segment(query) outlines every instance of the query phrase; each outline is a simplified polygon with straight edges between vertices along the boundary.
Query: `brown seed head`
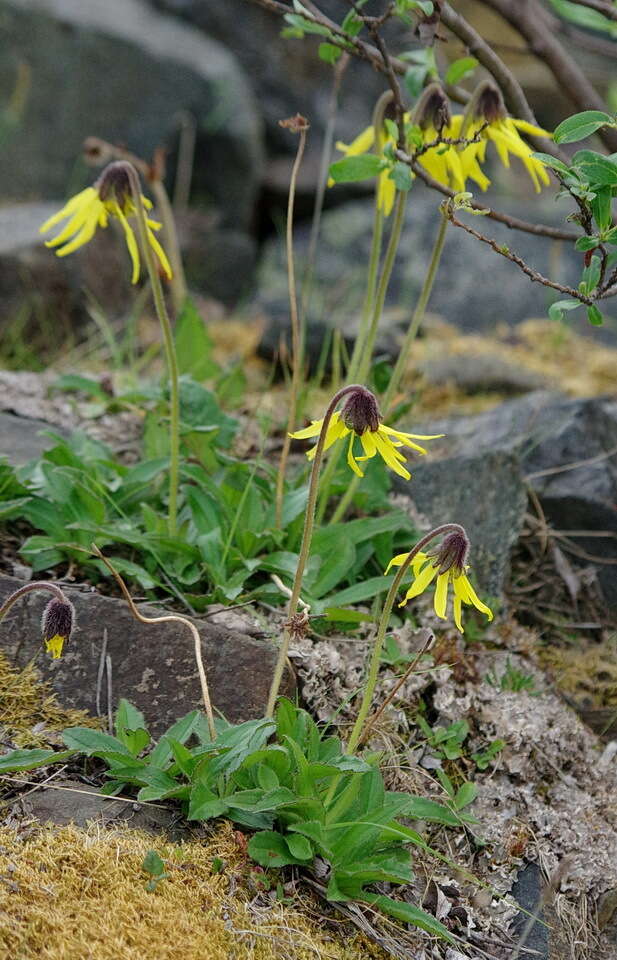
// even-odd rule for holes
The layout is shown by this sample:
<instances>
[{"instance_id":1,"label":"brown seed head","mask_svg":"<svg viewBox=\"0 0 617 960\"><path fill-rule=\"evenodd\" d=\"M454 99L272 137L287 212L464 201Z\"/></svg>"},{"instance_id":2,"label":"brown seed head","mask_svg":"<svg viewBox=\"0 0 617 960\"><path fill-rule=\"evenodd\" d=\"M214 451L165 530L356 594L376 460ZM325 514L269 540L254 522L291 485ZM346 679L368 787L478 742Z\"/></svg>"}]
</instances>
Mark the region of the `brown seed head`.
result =
<instances>
[{"instance_id":1,"label":"brown seed head","mask_svg":"<svg viewBox=\"0 0 617 960\"><path fill-rule=\"evenodd\" d=\"M500 120L507 116L507 113L501 92L491 81L485 81L475 90L472 100L474 107L473 112L474 118L484 120L490 123Z\"/></svg>"},{"instance_id":2,"label":"brown seed head","mask_svg":"<svg viewBox=\"0 0 617 960\"><path fill-rule=\"evenodd\" d=\"M341 417L346 426L360 437L368 430L375 432L379 429L381 418L376 398L370 391L363 387L359 387L349 394L342 408Z\"/></svg>"},{"instance_id":3,"label":"brown seed head","mask_svg":"<svg viewBox=\"0 0 617 960\"><path fill-rule=\"evenodd\" d=\"M434 558L435 565L439 567L439 573L443 574L452 569L459 575L463 572L467 561L470 546L470 542L464 531L452 531L446 535L440 545L432 551L428 551L427 555Z\"/></svg>"},{"instance_id":4,"label":"brown seed head","mask_svg":"<svg viewBox=\"0 0 617 960\"><path fill-rule=\"evenodd\" d=\"M279 121L279 125L284 128L289 130L294 133L298 133L309 130L310 126L309 122L305 117L298 113L296 115Z\"/></svg>"},{"instance_id":5,"label":"brown seed head","mask_svg":"<svg viewBox=\"0 0 617 960\"><path fill-rule=\"evenodd\" d=\"M432 83L426 87L418 101L414 111L414 121L422 130L432 126L439 132L451 122L451 115L449 102L440 84Z\"/></svg>"},{"instance_id":6,"label":"brown seed head","mask_svg":"<svg viewBox=\"0 0 617 960\"><path fill-rule=\"evenodd\" d=\"M104 202L109 199L115 199L122 208L131 195L131 183L129 173L131 166L127 161L114 161L104 168L95 185L100 198Z\"/></svg>"}]
</instances>

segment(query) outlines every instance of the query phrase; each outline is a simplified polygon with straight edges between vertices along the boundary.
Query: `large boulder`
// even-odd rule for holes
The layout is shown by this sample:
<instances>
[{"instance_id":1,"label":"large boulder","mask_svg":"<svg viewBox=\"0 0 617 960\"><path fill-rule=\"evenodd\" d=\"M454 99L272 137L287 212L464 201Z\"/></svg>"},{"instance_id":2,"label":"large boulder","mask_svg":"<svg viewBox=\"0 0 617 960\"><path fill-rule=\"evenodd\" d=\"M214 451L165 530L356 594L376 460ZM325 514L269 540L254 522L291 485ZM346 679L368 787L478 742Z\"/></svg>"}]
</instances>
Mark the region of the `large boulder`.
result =
<instances>
[{"instance_id":1,"label":"large boulder","mask_svg":"<svg viewBox=\"0 0 617 960\"><path fill-rule=\"evenodd\" d=\"M3 174L1 188L4 200L57 199L90 183L93 175L79 160L83 140L91 135L125 144L129 149L147 158L162 144L176 151L181 118L187 112L195 119L196 133L192 198L219 211L224 223L245 227L251 219L262 162L261 126L259 109L241 67L232 54L198 30L159 13L139 0L4 0L2 11L3 44L0 54L0 73L5 100L20 83L15 99L23 95L24 107L3 138Z\"/></svg>"},{"instance_id":2,"label":"large boulder","mask_svg":"<svg viewBox=\"0 0 617 960\"><path fill-rule=\"evenodd\" d=\"M597 577L608 606L617 612L617 582L614 571L617 560L617 398L574 399L539 391L507 402L479 415L445 419L421 425L417 432L445 433L445 439L431 442L431 462L416 467L413 489L405 488L435 524L449 519L468 525L482 564L490 533L501 529L505 547L512 544L521 522L522 480L534 491L550 524L567 536L570 531L578 548L597 559ZM436 475L434 497L431 501L431 487L424 488L424 477ZM502 471L495 465L501 460Z\"/></svg>"},{"instance_id":3,"label":"large boulder","mask_svg":"<svg viewBox=\"0 0 617 960\"><path fill-rule=\"evenodd\" d=\"M547 288L532 282L515 266L457 228L449 228L439 271L428 310L464 332L491 332L497 324L511 326L529 318L546 316L548 305L560 295L552 295ZM360 199L324 213L311 293L307 347L315 362L328 328L338 328L351 344L356 332L364 295L372 232L373 201ZM424 278L438 226L441 196L416 182L409 196L405 224L380 326L378 352L396 358L403 330L408 326ZM509 247L542 274L563 282L577 283L582 269L581 255L573 245L515 231L487 218L477 218L472 225ZM284 244L276 237L266 243L258 275L257 305L270 321L261 346L265 355L272 355L288 330L289 312ZM529 221L562 225L568 204L556 205L548 193L534 201L492 191L480 200ZM568 323L579 331L617 343L616 332L589 326L583 310L568 314ZM309 229L299 225L296 229L296 276L302 277L309 243ZM603 301L602 311L609 316L616 316L616 301Z\"/></svg>"},{"instance_id":4,"label":"large boulder","mask_svg":"<svg viewBox=\"0 0 617 960\"><path fill-rule=\"evenodd\" d=\"M66 589L75 607L78 627L66 648L63 658L54 661L42 654L41 613L50 596L41 592L29 594L13 606L0 626L0 647L15 666L22 667L35 657L43 678L51 682L62 705L107 715L108 708L115 709L120 698L125 697L142 711L153 734L158 737L177 719L192 709L202 707L201 692L193 650L193 640L187 628L176 622L145 625L133 619L125 602L93 593ZM278 650L270 641L213 624L206 620L197 621L213 705L231 722L263 716ZM0 605L22 583L16 579L0 575ZM293 693L294 684L291 673L287 670L281 692ZM143 616L158 616L166 611L140 606ZM111 668L102 683L100 670L109 657ZM112 702L107 704L107 690L111 690Z\"/></svg>"}]
</instances>

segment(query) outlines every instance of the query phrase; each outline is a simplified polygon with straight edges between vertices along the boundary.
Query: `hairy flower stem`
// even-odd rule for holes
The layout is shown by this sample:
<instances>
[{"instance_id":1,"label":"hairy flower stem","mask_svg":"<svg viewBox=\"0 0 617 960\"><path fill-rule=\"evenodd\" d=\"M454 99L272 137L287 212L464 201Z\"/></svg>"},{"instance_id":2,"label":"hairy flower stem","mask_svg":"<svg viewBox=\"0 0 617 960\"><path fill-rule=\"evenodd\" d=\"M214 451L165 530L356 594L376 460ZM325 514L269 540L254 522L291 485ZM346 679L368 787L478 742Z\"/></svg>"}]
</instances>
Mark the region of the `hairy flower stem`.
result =
<instances>
[{"instance_id":1,"label":"hairy flower stem","mask_svg":"<svg viewBox=\"0 0 617 960\"><path fill-rule=\"evenodd\" d=\"M292 619L297 613L304 571L308 560L314 523L320 473L326 436L332 415L341 399L348 394L362 388L356 383L341 388L333 397L325 413L314 456L308 494L303 533L296 571L287 613L287 620L270 690L266 711L266 717L272 717L286 662L292 630Z\"/></svg>"},{"instance_id":2,"label":"hairy flower stem","mask_svg":"<svg viewBox=\"0 0 617 960\"><path fill-rule=\"evenodd\" d=\"M384 417L388 417L391 411L392 403L407 367L410 352L424 318L427 305L431 295L438 270L445 241L448 222L447 217L442 213L438 231L430 261L417 304L415 308L386 391L382 400L381 405ZM336 523L342 520L354 497L360 478L354 477L339 502L331 518L331 523Z\"/></svg>"},{"instance_id":3,"label":"hairy flower stem","mask_svg":"<svg viewBox=\"0 0 617 960\"><path fill-rule=\"evenodd\" d=\"M168 371L170 391L170 429L169 433L170 453L170 466L168 520L169 535L174 537L177 527L177 506L179 475L180 420L179 397L179 377L177 360L170 319L167 310L163 290L154 256L148 243L146 217L141 198L141 186L137 172L133 165L127 163L127 171L136 212L138 233L150 280L155 308L162 330Z\"/></svg>"},{"instance_id":4,"label":"hairy flower stem","mask_svg":"<svg viewBox=\"0 0 617 960\"><path fill-rule=\"evenodd\" d=\"M299 131L298 148L292 170L288 198L286 237L288 288L292 334L292 371L288 418L277 476L275 502L275 526L279 529L281 525L285 475L291 440L290 433L294 430L303 362L303 338L298 311L295 276L293 245L293 230L294 208L297 179L304 152L308 125Z\"/></svg>"},{"instance_id":5,"label":"hairy flower stem","mask_svg":"<svg viewBox=\"0 0 617 960\"><path fill-rule=\"evenodd\" d=\"M347 379L354 380L360 379L357 373L373 311L383 239L384 215L380 205L380 182L378 177L375 187L373 227L369 262L367 274L367 286L358 331L347 372ZM317 512L318 523L323 521L329 497L329 492L341 454L342 446L337 444L330 455L322 476L320 497ZM392 91L388 90L382 94L376 103L373 113L374 144L373 151L378 157L381 153L383 144L383 133L385 112L393 97Z\"/></svg>"},{"instance_id":6,"label":"hairy flower stem","mask_svg":"<svg viewBox=\"0 0 617 960\"><path fill-rule=\"evenodd\" d=\"M40 581L42 582L29 582L19 588L7 598L0 608L0 619L1 621L14 603L19 599L28 593L40 590L49 592L57 599L64 603L67 603L67 598L63 592L57 585L52 582Z\"/></svg>"},{"instance_id":7,"label":"hairy flower stem","mask_svg":"<svg viewBox=\"0 0 617 960\"><path fill-rule=\"evenodd\" d=\"M452 523L446 523L435 528L419 540L407 556L397 573L389 589L381 614L371 656L367 678L359 711L346 749L348 753L353 753L362 737L364 725L371 705L378 676L381 654L394 602L401 582L411 563L420 550L436 537L451 532L456 532L465 536L465 531L460 525Z\"/></svg>"},{"instance_id":8,"label":"hairy flower stem","mask_svg":"<svg viewBox=\"0 0 617 960\"><path fill-rule=\"evenodd\" d=\"M194 623L187 618L177 614L172 614L155 617L145 617L138 610L122 578L112 564L102 553L96 545L92 544L91 549L108 568L118 584L134 618L140 622L147 625L166 622L174 622L181 623L189 629L192 635L194 643L194 653L200 681L205 711L207 718L210 736L213 741L217 738L216 730L205 670L202 657L200 635Z\"/></svg>"}]
</instances>

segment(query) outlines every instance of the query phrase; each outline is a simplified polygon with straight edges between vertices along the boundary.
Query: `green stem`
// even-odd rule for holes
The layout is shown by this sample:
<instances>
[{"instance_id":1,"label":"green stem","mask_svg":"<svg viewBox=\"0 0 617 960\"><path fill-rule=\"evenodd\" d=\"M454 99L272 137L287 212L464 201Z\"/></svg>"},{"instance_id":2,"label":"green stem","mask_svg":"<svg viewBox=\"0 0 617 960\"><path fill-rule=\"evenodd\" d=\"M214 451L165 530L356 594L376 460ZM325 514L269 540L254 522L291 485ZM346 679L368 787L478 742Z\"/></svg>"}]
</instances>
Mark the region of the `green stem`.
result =
<instances>
[{"instance_id":1,"label":"green stem","mask_svg":"<svg viewBox=\"0 0 617 960\"><path fill-rule=\"evenodd\" d=\"M288 289L292 335L292 373L287 426L283 440L283 446L277 476L275 500L275 528L281 527L285 475L291 440L290 434L295 424L301 375L303 363L303 338L298 314L293 249L293 223L296 186L298 174L304 152L308 126L300 130L298 148L291 175L288 199L286 234L286 242Z\"/></svg>"},{"instance_id":2,"label":"green stem","mask_svg":"<svg viewBox=\"0 0 617 960\"><path fill-rule=\"evenodd\" d=\"M431 296L442 255L448 223L447 218L442 212L438 231L433 248L430 261L417 304L414 311L385 394L382 401L382 406L384 417L388 415L394 397L405 372L410 352L424 318L427 305Z\"/></svg>"},{"instance_id":3,"label":"green stem","mask_svg":"<svg viewBox=\"0 0 617 960\"><path fill-rule=\"evenodd\" d=\"M170 319L167 310L156 261L148 242L146 216L141 197L141 185L135 167L127 161L127 172L131 187L136 214L139 239L149 275L155 308L162 330L167 363L170 388L170 467L168 521L169 536L174 536L177 528L177 507L179 476L180 419L179 396L179 373Z\"/></svg>"},{"instance_id":4,"label":"green stem","mask_svg":"<svg viewBox=\"0 0 617 960\"><path fill-rule=\"evenodd\" d=\"M298 608L304 571L309 555L314 523L320 471L326 437L331 418L339 401L347 394L360 388L358 384L353 384L340 389L331 400L323 419L314 457L309 488L302 539L295 576L287 612L287 620L270 690L266 712L266 717L273 716L276 700L282 679L292 632L292 624Z\"/></svg>"},{"instance_id":5,"label":"green stem","mask_svg":"<svg viewBox=\"0 0 617 960\"><path fill-rule=\"evenodd\" d=\"M186 282L174 216L167 191L162 181L154 178L150 183L162 221L166 247L172 269L171 288L172 300L175 313L179 314L185 302L187 294Z\"/></svg>"},{"instance_id":6,"label":"green stem","mask_svg":"<svg viewBox=\"0 0 617 960\"><path fill-rule=\"evenodd\" d=\"M442 213L441 220L432 253L431 258L416 307L402 345L387 389L382 401L382 408L385 418L389 415L393 399L406 369L410 351L425 315L426 307L430 298L439 266L444 245L448 221ZM359 477L354 477L337 506L331 518L331 523L336 523L341 521L350 505L357 489L359 481Z\"/></svg>"},{"instance_id":7,"label":"green stem","mask_svg":"<svg viewBox=\"0 0 617 960\"><path fill-rule=\"evenodd\" d=\"M435 528L419 540L410 552L396 574L388 592L380 618L371 656L367 679L360 708L346 749L348 753L353 753L362 736L364 724L370 709L378 676L382 649L395 598L401 582L410 565L420 550L436 537L449 532L465 532L460 525L452 523L446 523Z\"/></svg>"}]
</instances>

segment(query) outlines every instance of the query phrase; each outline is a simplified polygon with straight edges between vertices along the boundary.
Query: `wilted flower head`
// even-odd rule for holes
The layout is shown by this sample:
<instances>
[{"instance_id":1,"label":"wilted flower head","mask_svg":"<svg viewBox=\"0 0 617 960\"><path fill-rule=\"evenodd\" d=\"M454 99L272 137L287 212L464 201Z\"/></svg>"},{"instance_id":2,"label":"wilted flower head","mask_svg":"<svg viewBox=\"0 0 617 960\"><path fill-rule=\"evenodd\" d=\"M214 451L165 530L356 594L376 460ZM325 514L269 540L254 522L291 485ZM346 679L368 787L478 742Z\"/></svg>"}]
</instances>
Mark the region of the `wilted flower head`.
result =
<instances>
[{"instance_id":1,"label":"wilted flower head","mask_svg":"<svg viewBox=\"0 0 617 960\"><path fill-rule=\"evenodd\" d=\"M42 618L42 632L46 650L51 653L53 660L61 657L64 642L68 642L75 625L75 611L72 603L65 598L62 600L54 595L45 608Z\"/></svg>"},{"instance_id":2,"label":"wilted flower head","mask_svg":"<svg viewBox=\"0 0 617 960\"><path fill-rule=\"evenodd\" d=\"M407 602L423 593L436 577L436 585L434 599L434 610L438 617L445 620L448 597L448 586L452 584L453 594L453 614L455 623L459 631L463 634L462 615L462 604L471 605L486 615L490 622L493 618L493 614L489 607L479 599L467 575L468 567L466 563L470 544L464 530L461 528L446 535L438 548L432 551L425 552L419 551L410 563L414 579L400 606L404 606ZM392 566L401 566L410 554L405 553L394 557L385 572L388 573Z\"/></svg>"},{"instance_id":3,"label":"wilted flower head","mask_svg":"<svg viewBox=\"0 0 617 960\"><path fill-rule=\"evenodd\" d=\"M130 172L134 168L126 161L116 161L106 166L95 184L72 197L60 211L48 219L40 228L40 232L44 233L63 220L68 221L55 238L45 242L47 247L58 248L56 252L59 257L68 255L91 240L98 227L107 228L110 215L121 223L133 265L132 283L137 283L140 273L140 258L138 245L133 229L126 218L137 213L131 187ZM167 277L171 278L172 273L166 254L152 231L162 228L159 222L146 217L147 240ZM152 201L140 194L143 206L148 210L152 208Z\"/></svg>"},{"instance_id":4,"label":"wilted flower head","mask_svg":"<svg viewBox=\"0 0 617 960\"><path fill-rule=\"evenodd\" d=\"M451 114L449 102L440 84L432 83L426 87L418 101L413 114L413 121L421 130L424 143L428 144L441 138L455 139L457 135L454 119ZM464 190L465 180L458 151L451 145L441 143L418 155L418 162L433 178L459 192Z\"/></svg>"},{"instance_id":5,"label":"wilted flower head","mask_svg":"<svg viewBox=\"0 0 617 960\"><path fill-rule=\"evenodd\" d=\"M324 447L325 451L340 438L350 435L347 458L350 467L360 478L364 475L357 462L373 458L378 452L389 468L406 479L411 479L411 474L403 465L407 461L398 448L406 446L426 455L427 450L412 441L419 439L435 439L444 435L417 435L396 430L382 424L377 401L374 395L365 388L359 386L348 394L341 411L334 412L327 427ZM311 426L289 435L296 439L306 439L320 436L324 420L312 421ZM363 451L363 456L354 457L354 444L357 437L360 441ZM306 452L309 460L314 458L317 446Z\"/></svg>"},{"instance_id":6,"label":"wilted flower head","mask_svg":"<svg viewBox=\"0 0 617 960\"><path fill-rule=\"evenodd\" d=\"M423 130L429 129L439 132L445 127L449 126L452 120L449 101L440 84L431 82L424 90L417 103L413 113L413 121Z\"/></svg>"},{"instance_id":7,"label":"wilted flower head","mask_svg":"<svg viewBox=\"0 0 617 960\"><path fill-rule=\"evenodd\" d=\"M486 144L489 140L494 143L503 166L510 168L510 153L522 159L537 192L541 191L541 183L548 185L550 181L543 163L534 157L530 148L520 136L519 132L542 137L552 137L549 132L528 122L508 116L501 92L493 82L487 80L480 84L476 89L467 108L462 125L462 135L471 140L477 133L481 137L480 141L469 145L462 150L460 155L465 175L475 179L484 190L486 188L471 171L476 169L479 162L484 162L486 154Z\"/></svg>"}]
</instances>

